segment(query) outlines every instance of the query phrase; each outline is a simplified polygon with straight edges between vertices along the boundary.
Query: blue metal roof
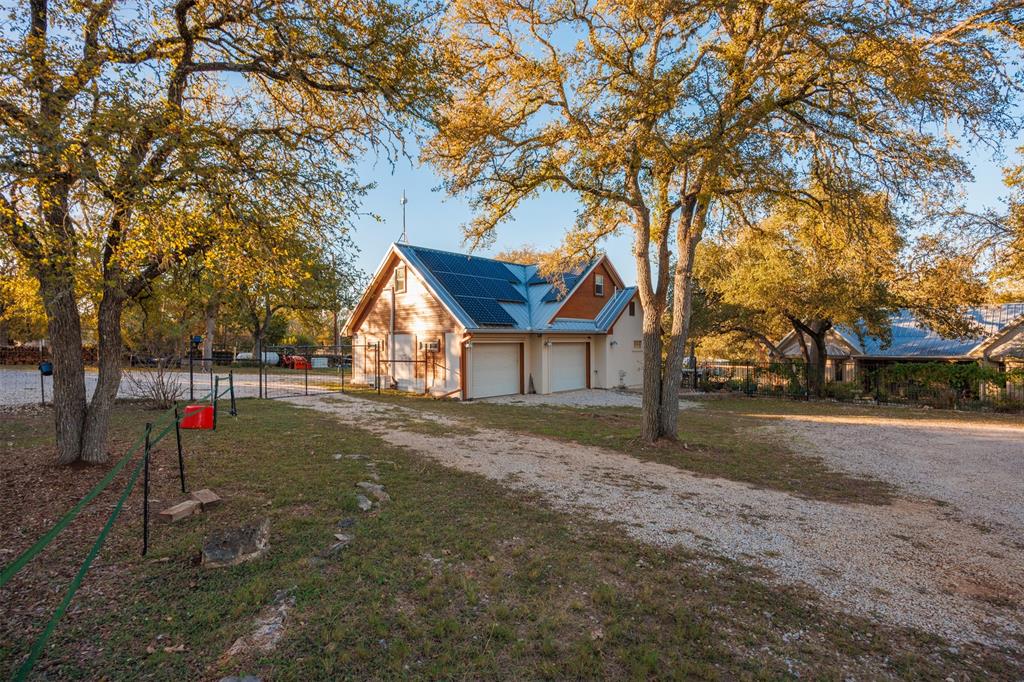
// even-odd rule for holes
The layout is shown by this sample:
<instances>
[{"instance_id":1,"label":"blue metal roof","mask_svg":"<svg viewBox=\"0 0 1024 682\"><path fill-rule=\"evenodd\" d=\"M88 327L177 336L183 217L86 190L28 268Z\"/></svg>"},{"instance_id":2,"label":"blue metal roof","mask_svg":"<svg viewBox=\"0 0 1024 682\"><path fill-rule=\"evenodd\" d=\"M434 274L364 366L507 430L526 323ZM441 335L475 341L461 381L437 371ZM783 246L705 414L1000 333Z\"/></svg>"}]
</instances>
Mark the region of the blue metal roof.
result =
<instances>
[{"instance_id":1,"label":"blue metal roof","mask_svg":"<svg viewBox=\"0 0 1024 682\"><path fill-rule=\"evenodd\" d=\"M545 278L535 275L533 279L540 279L552 286L543 299L544 302L556 302L562 300L563 297L572 291L584 274L589 271L594 262L591 262L577 271L560 273L549 278ZM553 285L560 279L563 284L564 288Z\"/></svg>"},{"instance_id":2,"label":"blue metal roof","mask_svg":"<svg viewBox=\"0 0 1024 682\"><path fill-rule=\"evenodd\" d=\"M615 320L635 294L635 287L616 292L594 320L573 320L557 319L548 324L561 305L561 292L549 279L538 274L538 266L511 263L485 258L396 243L395 248L420 272L431 288L467 329L492 328L529 331L561 331L603 333ZM577 272L564 274L566 291L570 291L594 263Z\"/></svg>"},{"instance_id":3,"label":"blue metal roof","mask_svg":"<svg viewBox=\"0 0 1024 682\"><path fill-rule=\"evenodd\" d=\"M951 357L967 355L976 347L1014 322L1024 318L1024 302L986 305L968 309L967 316L979 326L980 332L963 339L951 339L943 337L920 323L909 310L901 310L892 317L892 338L889 346L883 347L883 341L876 337L864 337L861 342L855 330L843 327L836 329L866 356L885 357Z\"/></svg>"}]
</instances>

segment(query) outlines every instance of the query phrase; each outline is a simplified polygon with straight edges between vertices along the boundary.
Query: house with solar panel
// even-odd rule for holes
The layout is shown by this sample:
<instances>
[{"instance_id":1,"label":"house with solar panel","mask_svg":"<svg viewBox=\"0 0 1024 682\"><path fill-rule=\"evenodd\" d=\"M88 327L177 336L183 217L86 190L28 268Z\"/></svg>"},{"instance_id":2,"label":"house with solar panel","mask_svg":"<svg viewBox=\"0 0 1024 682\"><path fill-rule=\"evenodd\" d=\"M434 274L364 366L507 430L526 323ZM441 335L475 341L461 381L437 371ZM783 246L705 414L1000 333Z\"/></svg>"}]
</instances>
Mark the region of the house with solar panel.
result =
<instances>
[{"instance_id":1,"label":"house with solar panel","mask_svg":"<svg viewBox=\"0 0 1024 682\"><path fill-rule=\"evenodd\" d=\"M607 256L601 255L579 270L550 279L540 275L536 264L519 264L397 243L391 246L347 322L343 332L353 338L353 381L467 399L536 392L541 394L588 388L633 387L642 383L641 309L635 286L627 288Z\"/></svg>"},{"instance_id":2,"label":"house with solar panel","mask_svg":"<svg viewBox=\"0 0 1024 682\"><path fill-rule=\"evenodd\" d=\"M852 381L864 373L890 364L914 362L983 362L1005 371L1024 367L1024 302L985 305L969 309L966 313L974 322L978 332L966 338L945 338L919 322L910 310L901 310L892 317L891 340L887 345L879 338L858 335L855 330L839 327L829 332L827 340L827 355L826 380L839 382ZM791 359L801 359L800 343L794 332L781 339L778 349L780 354Z\"/></svg>"}]
</instances>

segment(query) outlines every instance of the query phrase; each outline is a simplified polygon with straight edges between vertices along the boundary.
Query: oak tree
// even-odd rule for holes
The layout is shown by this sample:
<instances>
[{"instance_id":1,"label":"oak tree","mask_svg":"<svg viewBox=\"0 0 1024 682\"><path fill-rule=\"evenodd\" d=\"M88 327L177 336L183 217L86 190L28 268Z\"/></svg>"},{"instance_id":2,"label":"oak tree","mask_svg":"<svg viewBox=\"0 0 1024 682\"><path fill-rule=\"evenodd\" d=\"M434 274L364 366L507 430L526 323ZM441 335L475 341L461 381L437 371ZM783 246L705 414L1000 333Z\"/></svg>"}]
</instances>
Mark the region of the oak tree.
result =
<instances>
[{"instance_id":1,"label":"oak tree","mask_svg":"<svg viewBox=\"0 0 1024 682\"><path fill-rule=\"evenodd\" d=\"M216 0L154 0L138 3L116 0L26 0L0 35L0 228L40 285L54 362L54 401L59 462L103 461L109 414L120 380L122 310L168 268L225 241L266 242L258 217L279 214L325 226L335 220L351 183L348 163L371 146L397 150L404 125L425 115L439 94L430 55L423 49L424 13L418 6L382 0L257 0L239 3ZM83 332L78 300L83 287L98 289L99 374L95 394L87 404L80 352Z\"/></svg>"},{"instance_id":2,"label":"oak tree","mask_svg":"<svg viewBox=\"0 0 1024 682\"><path fill-rule=\"evenodd\" d=\"M659 0L454 0L446 20L463 69L456 95L440 116L439 131L423 154L444 175L449 191L473 196L478 214L466 231L473 246L487 241L521 201L546 190L575 192L583 205L567 245L588 244L624 227L632 231L643 322L644 365L642 435L647 440L678 435L678 394L689 331L695 249L710 222L754 221L776 197L796 194L812 180L827 186L837 178L855 177L898 200L935 196L950 183L967 178L967 167L958 156L958 142L989 139L1012 126L1012 101L1018 87L1011 66L1012 35L1024 15L1018 2L959 0L849 3L825 1L745 0L734 2ZM662 314L668 309L670 322L662 347ZM946 134L955 123L960 141Z\"/></svg>"}]
</instances>

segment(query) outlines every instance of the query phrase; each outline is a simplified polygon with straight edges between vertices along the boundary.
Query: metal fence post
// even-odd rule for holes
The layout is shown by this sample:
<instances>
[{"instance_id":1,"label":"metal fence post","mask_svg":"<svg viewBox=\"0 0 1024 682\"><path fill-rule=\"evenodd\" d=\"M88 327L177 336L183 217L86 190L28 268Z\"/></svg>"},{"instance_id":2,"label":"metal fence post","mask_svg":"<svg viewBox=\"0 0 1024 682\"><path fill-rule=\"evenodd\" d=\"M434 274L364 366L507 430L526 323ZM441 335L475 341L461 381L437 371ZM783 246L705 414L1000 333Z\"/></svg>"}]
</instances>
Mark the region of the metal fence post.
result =
<instances>
[{"instance_id":1,"label":"metal fence post","mask_svg":"<svg viewBox=\"0 0 1024 682\"><path fill-rule=\"evenodd\" d=\"M194 378L193 355L192 350L190 345L188 352L189 356L189 389L190 401L194 401Z\"/></svg>"},{"instance_id":2,"label":"metal fence post","mask_svg":"<svg viewBox=\"0 0 1024 682\"><path fill-rule=\"evenodd\" d=\"M308 390L309 388L308 382L309 376L309 368L311 361L310 355L309 357L308 353L305 357L304 368L304 392L307 397L309 394Z\"/></svg>"},{"instance_id":3,"label":"metal fence post","mask_svg":"<svg viewBox=\"0 0 1024 682\"><path fill-rule=\"evenodd\" d=\"M219 387L219 376L215 377L214 384L214 389L212 394L213 406L213 430L216 430L217 424L217 410Z\"/></svg>"},{"instance_id":4,"label":"metal fence post","mask_svg":"<svg viewBox=\"0 0 1024 682\"><path fill-rule=\"evenodd\" d=\"M262 339L257 339L258 367L258 398L262 399L264 397L263 376L263 354Z\"/></svg>"},{"instance_id":5,"label":"metal fence post","mask_svg":"<svg viewBox=\"0 0 1024 682\"><path fill-rule=\"evenodd\" d=\"M237 416L237 412L236 399L234 387L233 382L233 370L229 370L229 374L228 376L229 380L230 396L230 416Z\"/></svg>"},{"instance_id":6,"label":"metal fence post","mask_svg":"<svg viewBox=\"0 0 1024 682\"><path fill-rule=\"evenodd\" d=\"M176 439L180 481L182 494L186 492L185 474L184 467L179 414L177 405L175 405L174 412Z\"/></svg>"},{"instance_id":7,"label":"metal fence post","mask_svg":"<svg viewBox=\"0 0 1024 682\"><path fill-rule=\"evenodd\" d=\"M142 555L146 556L148 549L149 492L150 466L150 460L151 444L150 439L153 424L147 421L145 428L144 461L143 465L144 469L143 504L143 542Z\"/></svg>"}]
</instances>

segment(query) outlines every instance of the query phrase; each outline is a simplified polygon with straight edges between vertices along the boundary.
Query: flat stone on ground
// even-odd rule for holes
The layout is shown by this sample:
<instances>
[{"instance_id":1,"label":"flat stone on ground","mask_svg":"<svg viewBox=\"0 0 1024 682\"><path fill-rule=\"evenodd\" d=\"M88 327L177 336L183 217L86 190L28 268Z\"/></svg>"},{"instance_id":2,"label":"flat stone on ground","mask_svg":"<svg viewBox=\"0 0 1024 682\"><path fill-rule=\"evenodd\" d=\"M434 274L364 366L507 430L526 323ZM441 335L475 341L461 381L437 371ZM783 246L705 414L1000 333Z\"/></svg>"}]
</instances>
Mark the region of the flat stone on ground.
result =
<instances>
[{"instance_id":1,"label":"flat stone on ground","mask_svg":"<svg viewBox=\"0 0 1024 682\"><path fill-rule=\"evenodd\" d=\"M222 567L231 566L261 557L269 548L269 519L264 519L258 524L218 530L210 534L205 543L202 552L202 565L210 567Z\"/></svg>"},{"instance_id":2,"label":"flat stone on ground","mask_svg":"<svg viewBox=\"0 0 1024 682\"><path fill-rule=\"evenodd\" d=\"M200 502L193 500L187 500L161 511L158 515L160 519L169 522L175 522L199 512L201 508Z\"/></svg>"},{"instance_id":3,"label":"flat stone on ground","mask_svg":"<svg viewBox=\"0 0 1024 682\"><path fill-rule=\"evenodd\" d=\"M368 512L372 507L372 502L365 495L359 494L356 497L358 507L361 511Z\"/></svg>"},{"instance_id":4,"label":"flat stone on ground","mask_svg":"<svg viewBox=\"0 0 1024 682\"><path fill-rule=\"evenodd\" d=\"M371 495L380 502L389 502L391 499L388 493L384 490L384 486L380 484L363 481L356 484L357 486Z\"/></svg>"},{"instance_id":5,"label":"flat stone on ground","mask_svg":"<svg viewBox=\"0 0 1024 682\"><path fill-rule=\"evenodd\" d=\"M191 493L191 498L200 503L204 511L210 507L215 506L221 502L221 498L211 490L207 489L202 489Z\"/></svg>"},{"instance_id":6,"label":"flat stone on ground","mask_svg":"<svg viewBox=\"0 0 1024 682\"><path fill-rule=\"evenodd\" d=\"M248 635L241 637L235 641L225 654L225 658L230 658L240 654L265 653L272 651L283 636L289 611L295 606L295 598L291 595L292 590L280 590L275 594L274 601L262 609L255 622L253 631Z\"/></svg>"}]
</instances>

